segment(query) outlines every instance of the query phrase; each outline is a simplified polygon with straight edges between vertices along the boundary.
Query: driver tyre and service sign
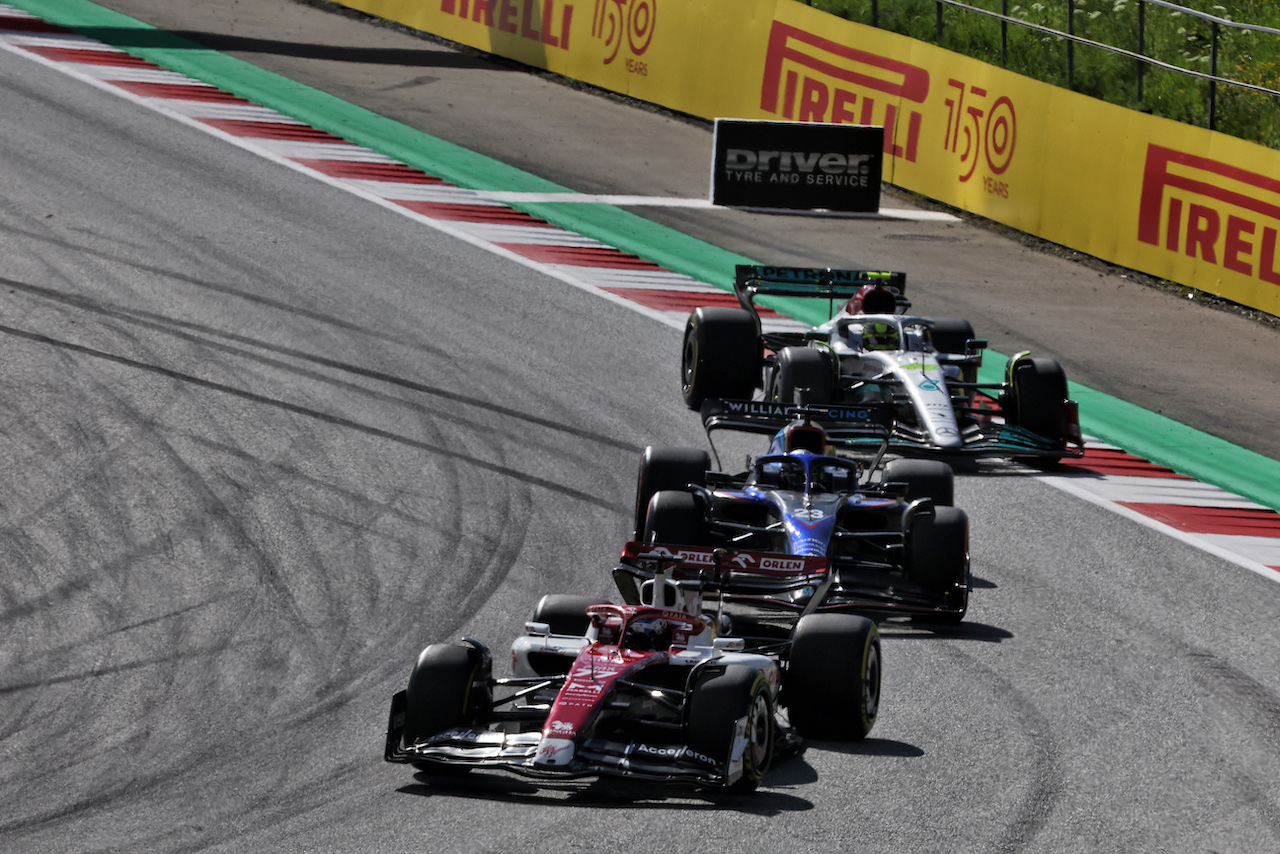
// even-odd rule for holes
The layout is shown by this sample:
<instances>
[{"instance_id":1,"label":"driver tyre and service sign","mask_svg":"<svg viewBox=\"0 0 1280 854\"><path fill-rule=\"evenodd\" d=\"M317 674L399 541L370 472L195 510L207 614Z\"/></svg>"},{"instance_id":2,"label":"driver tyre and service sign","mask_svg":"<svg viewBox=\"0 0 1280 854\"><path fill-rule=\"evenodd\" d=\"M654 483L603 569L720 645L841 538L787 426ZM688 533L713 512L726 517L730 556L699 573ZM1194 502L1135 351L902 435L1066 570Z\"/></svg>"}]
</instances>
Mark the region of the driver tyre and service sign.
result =
<instances>
[{"instance_id":1,"label":"driver tyre and service sign","mask_svg":"<svg viewBox=\"0 0 1280 854\"><path fill-rule=\"evenodd\" d=\"M873 213L879 210L884 141L884 127L846 124L726 119L715 120L711 203L718 205L751 208Z\"/></svg>"}]
</instances>

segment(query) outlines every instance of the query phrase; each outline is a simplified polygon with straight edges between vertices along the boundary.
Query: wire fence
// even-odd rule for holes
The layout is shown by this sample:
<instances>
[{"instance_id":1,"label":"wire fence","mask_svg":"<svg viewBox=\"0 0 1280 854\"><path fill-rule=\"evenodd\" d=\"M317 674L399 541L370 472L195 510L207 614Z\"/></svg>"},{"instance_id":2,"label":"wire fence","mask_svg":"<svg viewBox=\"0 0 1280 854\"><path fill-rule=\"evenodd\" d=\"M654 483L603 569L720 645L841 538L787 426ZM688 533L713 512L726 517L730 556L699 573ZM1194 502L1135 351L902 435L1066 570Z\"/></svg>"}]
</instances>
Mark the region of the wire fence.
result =
<instances>
[{"instance_id":1,"label":"wire fence","mask_svg":"<svg viewBox=\"0 0 1280 854\"><path fill-rule=\"evenodd\" d=\"M990 8L957 0L803 0L816 7L846 18L930 42L1038 79L1158 115L1222 131L1280 148L1280 28L1234 21L1227 17L1160 0L1039 0L1028 5L1011 4L1009 0L984 0ZM1244 12L1263 18L1280 16L1278 4L1258 0ZM1078 46L1099 53L1077 56Z\"/></svg>"}]
</instances>

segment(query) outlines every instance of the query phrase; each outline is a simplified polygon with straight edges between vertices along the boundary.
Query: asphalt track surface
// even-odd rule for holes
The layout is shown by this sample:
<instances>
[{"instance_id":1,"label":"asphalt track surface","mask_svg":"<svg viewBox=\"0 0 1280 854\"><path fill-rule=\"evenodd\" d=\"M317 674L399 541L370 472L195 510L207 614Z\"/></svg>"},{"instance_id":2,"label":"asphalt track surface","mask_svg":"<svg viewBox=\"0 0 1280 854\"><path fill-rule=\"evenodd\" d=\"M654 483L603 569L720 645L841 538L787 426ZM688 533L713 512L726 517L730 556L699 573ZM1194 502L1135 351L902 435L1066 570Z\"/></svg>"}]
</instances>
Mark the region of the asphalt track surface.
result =
<instances>
[{"instance_id":1,"label":"asphalt track surface","mask_svg":"<svg viewBox=\"0 0 1280 854\"><path fill-rule=\"evenodd\" d=\"M969 622L951 634L886 626L885 711L864 744L819 743L777 765L755 797L729 797L614 784L546 786L492 774L447 783L380 762L386 704L422 644L468 634L502 649L544 591L609 592L606 569L624 536L636 456L645 443L698 444L701 435L673 388L678 333L411 223L10 54L0 52L0 114L10 118L0 139L4 471L8 473L0 638L0 841L6 851L469 851L637 849L779 851L1269 851L1280 845L1280 679L1273 663L1280 602L1275 584L1047 487L1013 466L986 466L960 479L957 502L971 513L976 587ZM401 36L313 9L267 2L202 4L187 29L256 20L313 28L312 45ZM952 245L998 253L1001 265L1042 264L1097 278L981 231ZM625 107L568 91L578 123ZM771 218L757 239L807 264ZM113 4L163 25L168 4ZM748 242L757 219L724 220ZM697 126L637 113L681 133Z\"/></svg>"}]
</instances>

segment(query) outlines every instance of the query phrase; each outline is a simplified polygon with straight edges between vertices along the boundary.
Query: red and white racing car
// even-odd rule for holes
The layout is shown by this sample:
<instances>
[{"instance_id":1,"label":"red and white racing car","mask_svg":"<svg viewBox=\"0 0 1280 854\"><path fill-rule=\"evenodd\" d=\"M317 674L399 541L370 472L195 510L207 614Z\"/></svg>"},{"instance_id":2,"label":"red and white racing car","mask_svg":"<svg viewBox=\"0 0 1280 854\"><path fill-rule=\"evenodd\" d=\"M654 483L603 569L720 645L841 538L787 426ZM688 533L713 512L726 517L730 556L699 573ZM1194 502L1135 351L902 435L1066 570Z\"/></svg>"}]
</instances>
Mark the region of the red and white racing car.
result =
<instances>
[{"instance_id":1,"label":"red and white racing car","mask_svg":"<svg viewBox=\"0 0 1280 854\"><path fill-rule=\"evenodd\" d=\"M778 751L797 745L800 736L863 739L877 720L880 690L880 638L872 620L850 614L804 614L785 638L755 645L733 635L727 615L703 611L703 595L716 593L727 575L757 574L765 583L780 571L768 563L780 556L680 548L675 551L630 543L615 574L636 602L628 605L592 604L577 596L544 596L523 634L512 644L513 676L494 678L490 650L474 639L428 646L418 657L405 689L393 695L384 758L434 773L456 773L478 768L500 769L535 778L558 779L608 775L747 791L756 789ZM802 558L802 572L820 585L828 574L825 558ZM793 578L796 567L781 568Z\"/></svg>"}]
</instances>

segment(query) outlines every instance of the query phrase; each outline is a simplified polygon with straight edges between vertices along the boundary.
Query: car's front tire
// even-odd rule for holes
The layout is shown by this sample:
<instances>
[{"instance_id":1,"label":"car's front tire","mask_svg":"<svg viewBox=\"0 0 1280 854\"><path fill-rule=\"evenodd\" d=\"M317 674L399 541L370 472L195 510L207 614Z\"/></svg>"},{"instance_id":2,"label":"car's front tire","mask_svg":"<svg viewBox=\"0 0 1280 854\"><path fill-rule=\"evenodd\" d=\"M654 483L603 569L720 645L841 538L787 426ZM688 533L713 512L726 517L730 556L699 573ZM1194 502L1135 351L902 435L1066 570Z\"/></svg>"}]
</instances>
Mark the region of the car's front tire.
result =
<instances>
[{"instance_id":1,"label":"car's front tire","mask_svg":"<svg viewBox=\"0 0 1280 854\"><path fill-rule=\"evenodd\" d=\"M738 721L746 718L746 743L742 759L742 775L727 787L730 791L741 793L755 791L771 766L774 738L774 712L767 676L752 666L730 664L722 669L713 665L695 677L687 702L686 723L686 742L691 749L712 759L726 769L732 757Z\"/></svg>"},{"instance_id":2,"label":"car's front tire","mask_svg":"<svg viewBox=\"0 0 1280 854\"><path fill-rule=\"evenodd\" d=\"M1006 422L1023 428L1055 442L1065 449L1067 441L1069 391L1065 371L1056 360L1024 357L1011 363L1009 371L1010 386L1002 403L1002 408Z\"/></svg>"},{"instance_id":3,"label":"car's front tire","mask_svg":"<svg viewBox=\"0 0 1280 854\"><path fill-rule=\"evenodd\" d=\"M475 726L492 700L488 685L491 663L486 650L474 642L432 644L421 652L409 677L406 694L405 719L402 740L408 746L450 729ZM465 773L467 768L424 761L416 764L420 769L442 774Z\"/></svg>"},{"instance_id":4,"label":"car's front tire","mask_svg":"<svg viewBox=\"0 0 1280 854\"><path fill-rule=\"evenodd\" d=\"M936 507L933 516L917 516L908 535L907 554L907 577L927 592L939 605L949 610L945 613L929 617L931 621L945 623L960 623L967 612L969 579L968 520L964 511L953 507Z\"/></svg>"}]
</instances>

